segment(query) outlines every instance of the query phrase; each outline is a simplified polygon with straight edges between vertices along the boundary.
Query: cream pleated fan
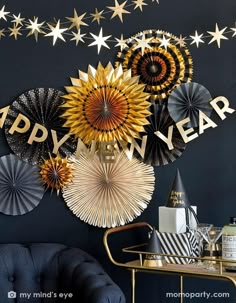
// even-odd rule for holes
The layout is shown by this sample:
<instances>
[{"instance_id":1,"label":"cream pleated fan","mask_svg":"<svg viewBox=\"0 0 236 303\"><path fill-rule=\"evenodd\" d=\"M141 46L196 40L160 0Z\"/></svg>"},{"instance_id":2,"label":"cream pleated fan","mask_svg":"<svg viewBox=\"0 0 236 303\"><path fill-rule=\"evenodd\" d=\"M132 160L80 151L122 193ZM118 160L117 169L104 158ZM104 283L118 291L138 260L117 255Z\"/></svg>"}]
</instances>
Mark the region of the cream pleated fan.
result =
<instances>
[{"instance_id":1,"label":"cream pleated fan","mask_svg":"<svg viewBox=\"0 0 236 303\"><path fill-rule=\"evenodd\" d=\"M92 160L83 155L78 159L72 159L74 163L74 177L73 182L66 187L63 192L63 196L67 205L75 215L88 224L100 227L107 228L123 225L134 220L133 219L138 217L147 206L151 200L154 189L154 184L155 180L153 167L145 164L134 158L130 161L123 152L117 155L114 163L107 163L101 162L99 157L96 154Z\"/></svg>"}]
</instances>

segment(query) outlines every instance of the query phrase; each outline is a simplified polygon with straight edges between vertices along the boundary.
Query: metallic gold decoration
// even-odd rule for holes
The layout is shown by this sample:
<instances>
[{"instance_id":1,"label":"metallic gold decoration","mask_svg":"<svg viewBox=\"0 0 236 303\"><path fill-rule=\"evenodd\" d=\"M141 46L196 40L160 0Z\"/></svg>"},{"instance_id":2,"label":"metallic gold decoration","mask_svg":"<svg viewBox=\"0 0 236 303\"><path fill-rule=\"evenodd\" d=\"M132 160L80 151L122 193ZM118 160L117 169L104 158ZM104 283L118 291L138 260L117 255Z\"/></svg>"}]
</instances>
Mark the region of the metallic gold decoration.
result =
<instances>
[{"instance_id":1,"label":"metallic gold decoration","mask_svg":"<svg viewBox=\"0 0 236 303\"><path fill-rule=\"evenodd\" d=\"M99 24L100 24L100 20L102 19L106 19L105 18L103 15L104 10L100 11L98 11L97 7L95 10L95 13L91 13L90 16L93 17L92 22L98 21L96 22Z\"/></svg>"},{"instance_id":2,"label":"metallic gold decoration","mask_svg":"<svg viewBox=\"0 0 236 303\"><path fill-rule=\"evenodd\" d=\"M52 88L38 88L26 92L22 94L11 104L5 123L5 134L9 145L13 152L23 160L33 164L40 164L44 159L48 159L50 151L56 154L59 152L62 157L71 155L76 149L76 143L73 139L68 137L69 129L63 127L64 121L60 116L63 112L60 106L65 102L61 97L63 93ZM54 150L55 144L57 147L59 141L63 140L63 138L67 138L67 140L64 144L60 146L58 150ZM42 140L46 138L43 142Z\"/></svg>"},{"instance_id":3,"label":"metallic gold decoration","mask_svg":"<svg viewBox=\"0 0 236 303\"><path fill-rule=\"evenodd\" d=\"M97 45L98 54L99 54L102 46L106 47L107 48L111 48L107 45L106 40L107 40L112 36L105 36L104 38L103 33L103 29L101 28L98 36L93 34L94 33L90 33L94 40L95 41L91 43L87 46L95 46Z\"/></svg>"},{"instance_id":4,"label":"metallic gold decoration","mask_svg":"<svg viewBox=\"0 0 236 303\"><path fill-rule=\"evenodd\" d=\"M17 28L18 25L20 25L22 26L23 24L23 20L24 22L25 18L21 18L21 13L19 13L18 16L17 16L13 14L13 20L11 22L15 24Z\"/></svg>"},{"instance_id":5,"label":"metallic gold decoration","mask_svg":"<svg viewBox=\"0 0 236 303\"><path fill-rule=\"evenodd\" d=\"M85 144L91 144L92 140L99 142L110 141L122 141L131 142L133 138L139 138L139 132L144 131L144 125L148 124L147 118L151 113L147 110L150 104L146 99L149 95L143 92L144 84L138 84L138 77L131 77L130 70L124 73L121 66L115 69L112 66L110 62L105 68L99 63L97 70L90 66L87 74L83 72L79 71L80 79L72 79L73 86L66 87L69 94L65 95L66 103L61 106L65 111L62 116L66 121L64 126L70 128L70 133L74 134L76 138L80 138Z\"/></svg>"},{"instance_id":6,"label":"metallic gold decoration","mask_svg":"<svg viewBox=\"0 0 236 303\"><path fill-rule=\"evenodd\" d=\"M80 29L79 29L77 33L73 32L72 33L74 37L71 39L69 40L77 42L76 43L76 47L80 41L84 43L85 43L84 39L82 38L86 35L85 34L81 34Z\"/></svg>"},{"instance_id":7,"label":"metallic gold decoration","mask_svg":"<svg viewBox=\"0 0 236 303\"><path fill-rule=\"evenodd\" d=\"M3 19L6 21L7 21L6 15L7 17L10 12L6 12L5 9L5 4L0 11L0 20Z\"/></svg>"},{"instance_id":8,"label":"metallic gold decoration","mask_svg":"<svg viewBox=\"0 0 236 303\"><path fill-rule=\"evenodd\" d=\"M37 167L24 162L14 155L10 154L11 155L2 156L0 159L0 201L1 199L0 208L0 212L1 212L7 215L22 215L34 209L38 205L42 198L44 194L44 189L40 180L39 172Z\"/></svg>"},{"instance_id":9,"label":"metallic gold decoration","mask_svg":"<svg viewBox=\"0 0 236 303\"><path fill-rule=\"evenodd\" d=\"M175 88L172 92L168 99L168 110L172 118L176 123L188 117L190 118L190 122L185 126L190 127L197 127L199 124L199 110L205 114L210 117L212 111L212 107L210 106L210 102L212 98L208 90L204 86L194 82L189 83L184 83Z\"/></svg>"},{"instance_id":10,"label":"metallic gold decoration","mask_svg":"<svg viewBox=\"0 0 236 303\"><path fill-rule=\"evenodd\" d=\"M51 191L56 190L57 194L58 196L60 191L61 190L67 186L71 181L72 183L73 173L73 168L71 163L69 163L67 158L61 158L58 154L56 157L52 157L51 154L49 159L44 161L42 165L40 166L41 170L40 171L41 177L44 183L47 187L47 189L51 188Z\"/></svg>"},{"instance_id":11,"label":"metallic gold decoration","mask_svg":"<svg viewBox=\"0 0 236 303\"><path fill-rule=\"evenodd\" d=\"M16 41L18 37L19 36L23 35L22 34L20 31L21 30L21 26L19 27L15 26L17 25L15 23L11 29L9 26L10 35L8 36L13 36Z\"/></svg>"},{"instance_id":12,"label":"metallic gold decoration","mask_svg":"<svg viewBox=\"0 0 236 303\"><path fill-rule=\"evenodd\" d=\"M55 45L55 44L58 38L59 39L60 39L65 42L65 40L63 36L62 37L62 33L66 31L68 29L66 28L61 29L60 26L60 20L58 20L56 26L55 26L48 24L49 29L50 27L50 32L44 36L48 37L46 36L52 36L53 38L53 45Z\"/></svg>"},{"instance_id":13,"label":"metallic gold decoration","mask_svg":"<svg viewBox=\"0 0 236 303\"><path fill-rule=\"evenodd\" d=\"M122 2L124 3L119 4L117 0L113 0L115 1L115 6L113 7L106 7L110 10L114 12L113 13L111 17L112 20L115 16L118 16L121 22L123 22L123 14L129 14L131 13L123 8L126 6L127 1Z\"/></svg>"},{"instance_id":14,"label":"metallic gold decoration","mask_svg":"<svg viewBox=\"0 0 236 303\"><path fill-rule=\"evenodd\" d=\"M116 65L122 64L124 70L132 69L132 76L140 76L140 82L146 85L145 91L152 95L151 100L165 100L176 86L184 82L191 81L193 72L192 59L188 49L184 46L180 46L180 39L171 34L158 30L146 30L126 40L127 47L117 54ZM144 44L146 40L146 46Z\"/></svg>"},{"instance_id":15,"label":"metallic gold decoration","mask_svg":"<svg viewBox=\"0 0 236 303\"><path fill-rule=\"evenodd\" d=\"M197 31L196 29L195 34L194 36L190 35L190 38L192 38L191 46L192 44L196 44L197 48L198 48L200 43L204 43L203 39L202 41L203 34L201 34L199 35Z\"/></svg>"},{"instance_id":16,"label":"metallic gold decoration","mask_svg":"<svg viewBox=\"0 0 236 303\"><path fill-rule=\"evenodd\" d=\"M129 160L123 152L117 155L114 163L102 163L96 154L92 160L86 157L86 155L81 155L80 160L74 159L74 167L75 169L73 183L70 183L63 191L63 196L67 205L75 215L85 222L98 227L108 228L128 223L141 214L141 213L147 206L151 199L155 182L154 171L152 167L140 162L136 159Z\"/></svg>"},{"instance_id":17,"label":"metallic gold decoration","mask_svg":"<svg viewBox=\"0 0 236 303\"><path fill-rule=\"evenodd\" d=\"M216 22L215 31L215 32L208 31L208 32L212 37L212 38L209 43L210 44L215 41L217 42L218 48L220 48L220 44L222 39L227 40L229 39L227 37L223 35L227 28L227 27L222 28L224 29L219 30L218 25Z\"/></svg>"},{"instance_id":18,"label":"metallic gold decoration","mask_svg":"<svg viewBox=\"0 0 236 303\"><path fill-rule=\"evenodd\" d=\"M66 17L66 19L67 19L71 22L71 26L68 28L71 29L74 27L78 28L76 29L79 30L80 28L80 26L88 26L88 24L86 24L86 23L82 21L86 14L87 13L85 13L80 16L79 17L75 8L74 11L74 16L72 17Z\"/></svg>"},{"instance_id":19,"label":"metallic gold decoration","mask_svg":"<svg viewBox=\"0 0 236 303\"><path fill-rule=\"evenodd\" d=\"M27 27L30 31L27 36L27 37L33 35L34 35L36 42L38 41L38 36L40 33L45 34L45 32L41 29L43 25L45 22L38 23L38 18L34 17L34 20L29 20L30 24Z\"/></svg>"},{"instance_id":20,"label":"metallic gold decoration","mask_svg":"<svg viewBox=\"0 0 236 303\"><path fill-rule=\"evenodd\" d=\"M186 146L178 130L175 126L173 121L168 112L166 105L160 105L153 103L150 108L152 115L148 119L150 124L144 127L146 132L142 135L147 136L147 141L143 160L138 152L135 149L134 154L138 159L145 161L143 162L154 166L161 166L166 165L174 161L181 156ZM171 139L172 149L169 149L168 145L161 138L157 136L156 132L160 132L166 137L168 137L169 127L173 127L173 130ZM136 140L140 147L140 140L136 139Z\"/></svg>"}]
</instances>

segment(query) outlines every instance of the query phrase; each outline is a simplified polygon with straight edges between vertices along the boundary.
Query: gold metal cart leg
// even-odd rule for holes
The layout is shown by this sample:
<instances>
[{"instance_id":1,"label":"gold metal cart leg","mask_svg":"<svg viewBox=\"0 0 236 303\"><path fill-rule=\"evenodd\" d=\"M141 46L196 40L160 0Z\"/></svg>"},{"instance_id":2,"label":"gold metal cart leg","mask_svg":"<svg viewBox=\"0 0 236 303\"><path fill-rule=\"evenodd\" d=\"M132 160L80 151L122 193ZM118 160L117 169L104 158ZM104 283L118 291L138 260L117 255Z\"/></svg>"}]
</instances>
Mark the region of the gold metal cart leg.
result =
<instances>
[{"instance_id":1,"label":"gold metal cart leg","mask_svg":"<svg viewBox=\"0 0 236 303\"><path fill-rule=\"evenodd\" d=\"M180 294L180 303L183 303L184 299L183 292L183 277L184 276L180 275L180 292L179 290Z\"/></svg>"},{"instance_id":2,"label":"gold metal cart leg","mask_svg":"<svg viewBox=\"0 0 236 303\"><path fill-rule=\"evenodd\" d=\"M131 272L131 277L132 291L131 302L134 303L135 303L135 274L136 270L134 269L132 269Z\"/></svg>"}]
</instances>

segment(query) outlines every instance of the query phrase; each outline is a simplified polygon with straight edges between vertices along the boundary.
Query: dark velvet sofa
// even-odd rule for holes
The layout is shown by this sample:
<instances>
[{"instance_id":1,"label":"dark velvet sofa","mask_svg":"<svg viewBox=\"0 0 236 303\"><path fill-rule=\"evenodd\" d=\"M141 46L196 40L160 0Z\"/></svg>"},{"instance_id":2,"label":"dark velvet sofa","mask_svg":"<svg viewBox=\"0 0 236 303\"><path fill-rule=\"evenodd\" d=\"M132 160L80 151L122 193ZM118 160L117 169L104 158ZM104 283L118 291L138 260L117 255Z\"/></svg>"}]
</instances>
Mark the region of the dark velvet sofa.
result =
<instances>
[{"instance_id":1,"label":"dark velvet sofa","mask_svg":"<svg viewBox=\"0 0 236 303\"><path fill-rule=\"evenodd\" d=\"M77 248L71 248L60 244L42 243L25 245L19 244L0 244L0 303L46 303L66 302L87 303L125 303L125 297L121 290L112 280L97 261L92 256Z\"/></svg>"}]
</instances>

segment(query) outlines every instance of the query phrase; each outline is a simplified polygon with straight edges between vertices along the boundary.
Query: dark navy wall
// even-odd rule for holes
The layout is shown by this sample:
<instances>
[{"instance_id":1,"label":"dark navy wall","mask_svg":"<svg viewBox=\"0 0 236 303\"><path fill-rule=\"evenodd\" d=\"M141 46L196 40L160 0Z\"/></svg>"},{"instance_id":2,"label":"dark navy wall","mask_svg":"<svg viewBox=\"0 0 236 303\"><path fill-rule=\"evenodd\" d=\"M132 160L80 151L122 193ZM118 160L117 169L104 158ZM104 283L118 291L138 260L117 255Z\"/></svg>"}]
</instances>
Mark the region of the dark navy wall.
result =
<instances>
[{"instance_id":1,"label":"dark navy wall","mask_svg":"<svg viewBox=\"0 0 236 303\"><path fill-rule=\"evenodd\" d=\"M236 194L236 154L236 114L232 114L223 122L216 118L215 122L219 125L216 129L207 130L205 134L190 143L180 159L167 166L155 169L156 177L156 188L151 202L148 208L136 221L146 221L154 225L158 225L158 206L164 204L177 166L180 170L192 204L198 206L199 219L203 222L211 222L220 226L227 222L230 215L236 214L235 200ZM103 48L98 57L96 47L88 48L81 43L77 48L73 42L64 44L61 40L53 47L51 38L40 38L38 44L32 39L21 38L17 41L4 37L0 42L0 108L8 105L20 94L29 89L39 87L52 87L60 89L69 84L69 76L75 77L78 69L86 70L89 63L95 67L100 60L104 65L109 61L113 62L118 49L114 47L110 50ZM0 242L60 242L84 248L95 256L105 267L125 292L129 303L129 273L110 264L107 258L102 242L104 230L92 227L83 223L70 212L65 205L62 198L48 192L35 210L23 216L15 217L0 215ZM116 19L102 23L104 34L119 37L122 32L126 38L142 30L152 28L165 30L177 35L184 35L194 34L195 29L199 32L214 31L216 21L221 27L229 25L233 26L235 21L236 4L235 0L222 1L218 0L178 0L160 0L159 6L147 0L150 4L142 14L137 10L130 15L125 16L123 25ZM198 49L194 46L189 46L194 61L194 81L199 82L209 89L213 97L223 95L229 99L232 107L236 108L236 37L227 41L223 41L220 50L214 45L203 45ZM0 8L6 3L6 10L16 14L21 12L23 16L31 18L35 15L44 20L51 20L52 16L59 18L72 15L74 6L80 14L85 11L93 12L96 6L102 9L107 5L113 6L113 1L109 0L68 1L56 0L50 1L0 0ZM137 303L178 302L177 299L165 299L165 292L178 291L178 280L174 277L148 275L139 273L137 283ZM184 290L193 292L212 291L230 292L230 299L212 299L206 301L216 303L235 302L236 292L226 283L188 279ZM0 156L11 153L1 129L0 130ZM100 28L94 23L88 30L97 34ZM184 302L204 303L203 298ZM127 240L137 243L138 239L127 236ZM118 250L118 244L113 242L113 248ZM5 25L1 19L0 28Z\"/></svg>"}]
</instances>

